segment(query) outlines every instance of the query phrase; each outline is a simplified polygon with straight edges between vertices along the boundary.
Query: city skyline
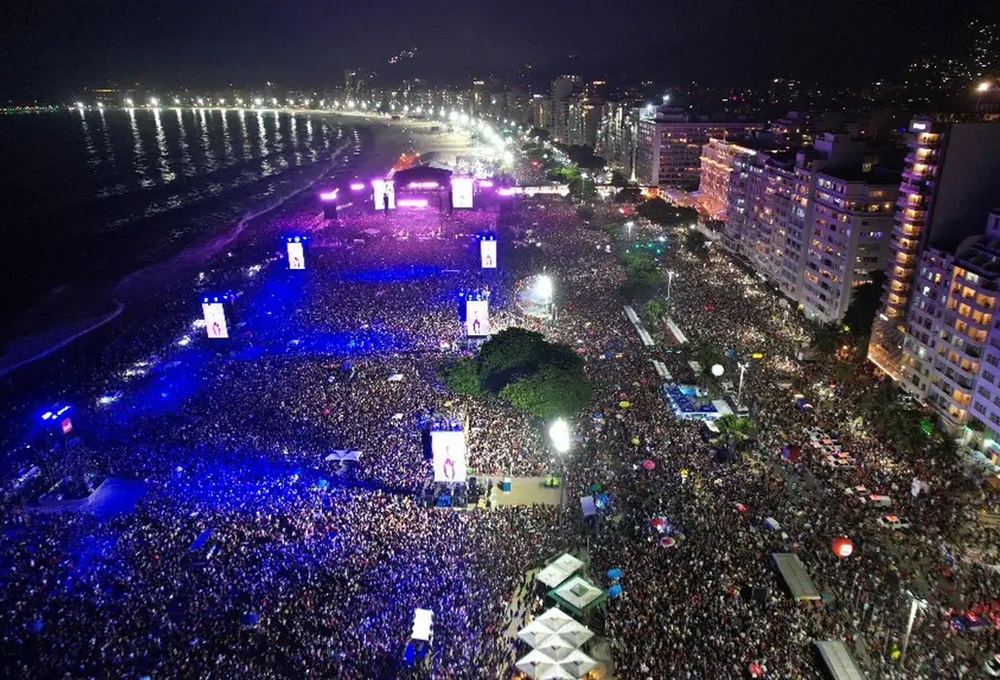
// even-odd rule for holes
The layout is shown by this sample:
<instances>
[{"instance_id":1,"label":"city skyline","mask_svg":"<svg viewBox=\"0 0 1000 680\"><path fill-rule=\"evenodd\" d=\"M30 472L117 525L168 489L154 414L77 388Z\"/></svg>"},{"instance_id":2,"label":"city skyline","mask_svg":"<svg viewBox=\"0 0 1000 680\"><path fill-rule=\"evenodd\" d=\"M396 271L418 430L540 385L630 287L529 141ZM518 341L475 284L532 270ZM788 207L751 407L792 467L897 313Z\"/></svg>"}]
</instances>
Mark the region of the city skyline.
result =
<instances>
[{"instance_id":1,"label":"city skyline","mask_svg":"<svg viewBox=\"0 0 1000 680\"><path fill-rule=\"evenodd\" d=\"M948 64L950 52L963 46L963 32L971 19L995 20L996 10L977 8L934 17L933 36L926 31L934 4L924 0L910 4L902 15L887 3L842 2L833 21L800 4L781 0L761 12L730 2L676 2L667 7L647 0L631 0L626 8L601 2L528 4L516 1L499 6L432 1L410 9L378 5L329 9L296 3L275 7L253 4L236 9L225 4L172 14L159 8L113 4L85 10L60 1L45 17L14 10L3 42L0 98L9 101L31 97L57 99L79 89L106 84L204 88L225 86L244 87L272 80L292 88L340 86L345 69L362 68L374 71L389 83L420 77L435 85L461 83L475 77L495 76L510 81L522 75L528 63L538 84L562 72L581 73L585 78L612 77L621 83L694 81L711 86L749 85L780 75L832 87L913 76L915 63Z\"/></svg>"}]
</instances>

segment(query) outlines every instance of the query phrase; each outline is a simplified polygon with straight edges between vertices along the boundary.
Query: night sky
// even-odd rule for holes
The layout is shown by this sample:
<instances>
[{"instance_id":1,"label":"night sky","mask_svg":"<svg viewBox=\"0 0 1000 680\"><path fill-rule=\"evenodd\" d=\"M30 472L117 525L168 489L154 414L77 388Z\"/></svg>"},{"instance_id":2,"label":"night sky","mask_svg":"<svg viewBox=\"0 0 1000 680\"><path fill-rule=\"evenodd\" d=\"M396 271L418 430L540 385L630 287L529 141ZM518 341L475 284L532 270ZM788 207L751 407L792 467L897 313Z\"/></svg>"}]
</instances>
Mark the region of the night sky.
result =
<instances>
[{"instance_id":1,"label":"night sky","mask_svg":"<svg viewBox=\"0 0 1000 680\"><path fill-rule=\"evenodd\" d=\"M503 0L328 1L274 0L161 1L111 0L33 2L14 0L0 27L0 98L69 94L72 90L99 84L139 82L157 87L251 86L269 79L291 87L341 86L344 67L383 68L391 55L416 46L417 57L395 67L394 78L421 75L435 81L463 82L470 75L511 72L527 61L543 76L570 67L585 76L607 75L616 80L647 78L670 84L695 79L721 84L751 84L755 79L783 75L840 84L893 76L925 46L948 38L948 30L967 18L957 7L978 4L970 2L859 0Z\"/></svg>"}]
</instances>

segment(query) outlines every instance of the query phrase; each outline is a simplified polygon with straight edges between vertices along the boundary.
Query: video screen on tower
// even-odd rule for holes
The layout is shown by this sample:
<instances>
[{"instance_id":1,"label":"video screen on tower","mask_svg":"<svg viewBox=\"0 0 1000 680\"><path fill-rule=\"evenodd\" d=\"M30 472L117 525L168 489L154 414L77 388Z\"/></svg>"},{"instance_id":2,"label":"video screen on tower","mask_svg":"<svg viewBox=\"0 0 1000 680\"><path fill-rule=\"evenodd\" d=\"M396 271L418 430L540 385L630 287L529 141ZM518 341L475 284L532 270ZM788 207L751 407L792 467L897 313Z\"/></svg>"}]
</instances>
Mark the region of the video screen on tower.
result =
<instances>
[{"instance_id":1,"label":"video screen on tower","mask_svg":"<svg viewBox=\"0 0 1000 680\"><path fill-rule=\"evenodd\" d=\"M203 312L207 335L209 339L228 338L228 331L226 319L224 302L203 302Z\"/></svg>"},{"instance_id":2,"label":"video screen on tower","mask_svg":"<svg viewBox=\"0 0 1000 680\"><path fill-rule=\"evenodd\" d=\"M376 179L372 181L374 207L376 210L395 209L396 207L394 188L394 182L380 179Z\"/></svg>"},{"instance_id":3,"label":"video screen on tower","mask_svg":"<svg viewBox=\"0 0 1000 680\"><path fill-rule=\"evenodd\" d=\"M457 177L452 179L451 183L452 189L452 207L458 209L473 207L474 179L467 177Z\"/></svg>"},{"instance_id":4,"label":"video screen on tower","mask_svg":"<svg viewBox=\"0 0 1000 680\"><path fill-rule=\"evenodd\" d=\"M465 482L467 477L467 450L465 434L463 431L431 431L431 444L435 482Z\"/></svg>"},{"instance_id":5,"label":"video screen on tower","mask_svg":"<svg viewBox=\"0 0 1000 680\"><path fill-rule=\"evenodd\" d=\"M466 330L468 336L486 336L490 334L488 300L466 300Z\"/></svg>"},{"instance_id":6,"label":"video screen on tower","mask_svg":"<svg viewBox=\"0 0 1000 680\"><path fill-rule=\"evenodd\" d=\"M287 244L287 249L289 269L294 270L305 270L305 260L303 243L299 241L289 241Z\"/></svg>"},{"instance_id":7,"label":"video screen on tower","mask_svg":"<svg viewBox=\"0 0 1000 680\"><path fill-rule=\"evenodd\" d=\"M481 268L497 268L497 242L493 239L485 239L480 241L481 259Z\"/></svg>"}]
</instances>

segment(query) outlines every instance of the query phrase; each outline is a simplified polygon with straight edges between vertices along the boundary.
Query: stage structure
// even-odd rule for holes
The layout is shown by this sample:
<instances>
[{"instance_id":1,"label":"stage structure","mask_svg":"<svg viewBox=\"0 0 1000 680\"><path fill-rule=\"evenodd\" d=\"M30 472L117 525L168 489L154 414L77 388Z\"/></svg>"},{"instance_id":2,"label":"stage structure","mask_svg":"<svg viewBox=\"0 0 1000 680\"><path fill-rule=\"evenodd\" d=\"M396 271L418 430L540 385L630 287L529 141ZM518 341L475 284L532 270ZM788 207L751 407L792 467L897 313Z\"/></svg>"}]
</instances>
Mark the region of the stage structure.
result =
<instances>
[{"instance_id":1,"label":"stage structure","mask_svg":"<svg viewBox=\"0 0 1000 680\"><path fill-rule=\"evenodd\" d=\"M229 328L233 318L233 308L235 300L235 295L231 293L204 295L202 301L203 318L205 325L207 337L211 339L229 339Z\"/></svg>"},{"instance_id":2,"label":"stage structure","mask_svg":"<svg viewBox=\"0 0 1000 680\"><path fill-rule=\"evenodd\" d=\"M474 206L474 192L475 180L470 177L452 177L451 181L452 201L452 208L457 209L472 209Z\"/></svg>"},{"instance_id":3,"label":"stage structure","mask_svg":"<svg viewBox=\"0 0 1000 680\"><path fill-rule=\"evenodd\" d=\"M479 239L480 247L481 268L486 269L493 269L497 268L497 240L495 234L482 234L477 237Z\"/></svg>"},{"instance_id":4,"label":"stage structure","mask_svg":"<svg viewBox=\"0 0 1000 680\"><path fill-rule=\"evenodd\" d=\"M373 193L373 202L375 210L382 211L396 209L395 183L393 180L377 179L373 179L371 182Z\"/></svg>"},{"instance_id":5,"label":"stage structure","mask_svg":"<svg viewBox=\"0 0 1000 680\"><path fill-rule=\"evenodd\" d=\"M324 218L330 220L336 220L338 217L337 213L338 209L338 200L339 189L334 188L320 193L319 195L323 208Z\"/></svg>"},{"instance_id":6,"label":"stage structure","mask_svg":"<svg viewBox=\"0 0 1000 680\"><path fill-rule=\"evenodd\" d=\"M467 478L467 448L465 432L461 429L431 429L430 436L434 475L434 482L451 483L465 483ZM442 427L436 424L434 428Z\"/></svg>"},{"instance_id":7,"label":"stage structure","mask_svg":"<svg viewBox=\"0 0 1000 680\"><path fill-rule=\"evenodd\" d=\"M489 290L475 290L473 291L464 291L460 293L461 302L460 313L460 319L464 325L467 336L471 338L490 336L489 307Z\"/></svg>"},{"instance_id":8,"label":"stage structure","mask_svg":"<svg viewBox=\"0 0 1000 680\"><path fill-rule=\"evenodd\" d=\"M286 247L288 262L289 270L302 270L306 269L305 246L308 240L308 236L288 236L286 239Z\"/></svg>"}]
</instances>

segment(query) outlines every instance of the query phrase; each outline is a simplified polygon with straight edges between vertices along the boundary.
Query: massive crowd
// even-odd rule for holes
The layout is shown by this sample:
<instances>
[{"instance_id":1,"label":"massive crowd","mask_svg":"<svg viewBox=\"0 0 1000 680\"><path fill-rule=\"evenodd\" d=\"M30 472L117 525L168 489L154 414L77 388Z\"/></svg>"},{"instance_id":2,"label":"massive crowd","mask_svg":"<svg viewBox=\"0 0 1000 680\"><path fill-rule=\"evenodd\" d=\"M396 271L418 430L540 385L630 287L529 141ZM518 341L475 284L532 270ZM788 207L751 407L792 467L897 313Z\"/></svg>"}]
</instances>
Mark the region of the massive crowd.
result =
<instances>
[{"instance_id":1,"label":"massive crowd","mask_svg":"<svg viewBox=\"0 0 1000 680\"><path fill-rule=\"evenodd\" d=\"M658 331L659 346L647 352L622 314L623 270L607 236L584 228L570 204L553 197L523 202L513 214L412 212L393 215L348 214L334 230L298 207L272 219L271 230L303 229L311 236L307 272L289 272L278 255L263 263L224 258L197 283L241 291L232 342L221 352L191 329L190 305L166 301L158 318L135 321L144 345L125 354L112 344L81 374L79 392L94 405L102 394L121 391L115 403L79 409L84 444L45 462L46 480L90 470L143 480L147 491L132 513L40 512L9 501L1 510L0 675L19 678L408 677L402 659L415 607L435 611L434 677L469 678L511 677L520 647L507 629L542 603L510 604L526 572L563 549L588 545L592 578L605 587L607 569L621 568L623 591L591 624L610 641L616 678L725 680L748 677L752 663L771 678L821 678L811 651L812 639L846 639L878 678L956 678L981 665L995 634L955 638L947 611L992 602L989 573L971 559L990 555L949 493L963 482L949 467L901 459L889 443L851 423L873 380L832 387L825 368L799 365L789 359L807 336L803 323L780 308L759 282L721 254L699 261L673 237L663 263L677 271L669 313L694 343L765 355L746 375L756 440L735 463L719 463L695 424L672 417L649 359L658 357L678 377L688 371L686 350ZM568 521L558 524L554 507L493 507L465 513L427 508L419 500L430 474L419 426L436 417L468 417L470 466L484 473L539 475L551 469L542 426L501 404L456 397L441 385L437 368L467 351L457 318L459 290L490 288L492 326L539 325L519 312L512 296L515 284L544 266L555 280L558 318L543 330L584 357L596 394L591 410L573 423L577 441L567 460ZM808 454L797 464L782 462L782 447L801 442L809 426L835 433L860 464L848 471L830 471ZM784 595L769 554L797 551L825 597L822 603L799 604ZM874 526L877 513L844 492L859 484L888 495L915 527L897 538ZM906 626L907 589L927 599L908 648L905 671L894 657ZM495 230L501 234L500 270L482 274L473 234ZM612 507L593 525L582 519L577 500L597 484L609 492ZM843 561L833 556L829 541L841 534L853 538L857 552ZM662 549L649 520L663 517L678 546ZM325 460L335 448L360 451L358 465ZM794 392L809 392L817 408L809 414L794 409ZM916 500L908 493L914 475L930 483L930 495ZM148 360L141 376L123 377L139 358ZM753 588L767 591L762 603L745 596ZM769 532L764 518L777 519L782 529Z\"/></svg>"}]
</instances>

